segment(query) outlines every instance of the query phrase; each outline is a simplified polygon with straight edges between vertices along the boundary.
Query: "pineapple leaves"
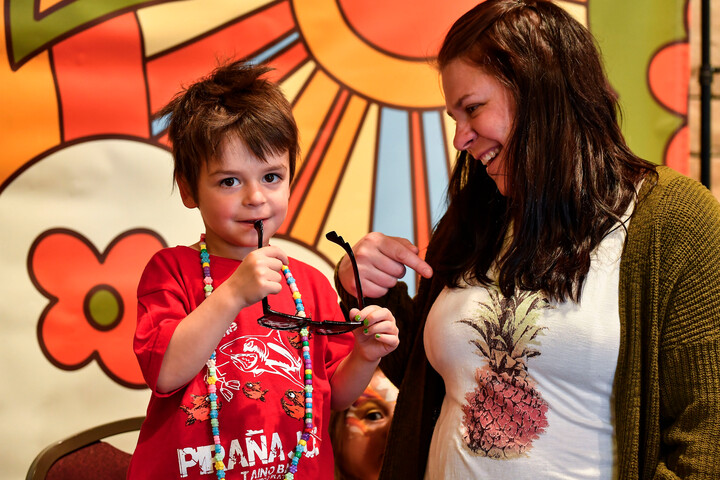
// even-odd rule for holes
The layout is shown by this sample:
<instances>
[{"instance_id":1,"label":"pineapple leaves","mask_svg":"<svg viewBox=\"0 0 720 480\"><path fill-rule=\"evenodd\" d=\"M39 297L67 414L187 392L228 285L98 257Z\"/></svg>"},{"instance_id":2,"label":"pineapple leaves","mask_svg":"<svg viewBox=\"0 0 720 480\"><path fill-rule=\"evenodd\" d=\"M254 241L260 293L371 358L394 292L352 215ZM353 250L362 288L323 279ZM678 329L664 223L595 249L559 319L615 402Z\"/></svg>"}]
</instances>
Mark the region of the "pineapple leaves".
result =
<instances>
[{"instance_id":1,"label":"pineapple leaves","mask_svg":"<svg viewBox=\"0 0 720 480\"><path fill-rule=\"evenodd\" d=\"M471 339L470 343L476 346L483 357L487 358L489 367L496 372L527 372L527 359L540 355L540 351L534 347L539 346L538 334L546 328L536 325L544 309L552 308L549 303L541 294L517 290L513 296L508 298L503 296L498 287L493 285L488 288L489 303L478 302L473 318L466 318L458 321L473 328L478 334L479 338Z\"/></svg>"}]
</instances>

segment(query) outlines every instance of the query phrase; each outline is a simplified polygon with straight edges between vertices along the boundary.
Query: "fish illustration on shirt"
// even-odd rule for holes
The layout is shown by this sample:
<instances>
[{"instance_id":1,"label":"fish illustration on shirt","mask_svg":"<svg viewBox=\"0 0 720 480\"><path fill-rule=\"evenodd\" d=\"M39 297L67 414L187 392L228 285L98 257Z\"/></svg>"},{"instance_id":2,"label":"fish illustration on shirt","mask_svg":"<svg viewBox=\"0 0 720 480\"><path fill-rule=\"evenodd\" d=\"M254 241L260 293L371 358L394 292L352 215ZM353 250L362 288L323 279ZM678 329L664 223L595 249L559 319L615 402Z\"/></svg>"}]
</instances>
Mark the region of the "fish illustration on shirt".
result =
<instances>
[{"instance_id":1,"label":"fish illustration on shirt","mask_svg":"<svg viewBox=\"0 0 720 480\"><path fill-rule=\"evenodd\" d=\"M254 382L247 382L243 385L242 390L243 394L248 398L254 400L259 400L265 402L265 395L270 389L263 389L260 381L256 381Z\"/></svg>"}]
</instances>

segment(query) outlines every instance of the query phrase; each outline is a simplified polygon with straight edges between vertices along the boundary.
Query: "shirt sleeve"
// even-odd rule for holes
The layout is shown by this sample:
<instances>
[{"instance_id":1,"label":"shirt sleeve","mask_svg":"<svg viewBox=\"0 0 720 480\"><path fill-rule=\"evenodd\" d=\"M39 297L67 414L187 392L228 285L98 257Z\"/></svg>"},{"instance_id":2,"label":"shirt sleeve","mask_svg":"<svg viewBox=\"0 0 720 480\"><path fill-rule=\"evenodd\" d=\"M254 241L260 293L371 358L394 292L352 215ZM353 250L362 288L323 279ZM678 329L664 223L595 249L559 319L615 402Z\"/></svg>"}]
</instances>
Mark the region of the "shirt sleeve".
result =
<instances>
[{"instance_id":1,"label":"shirt sleeve","mask_svg":"<svg viewBox=\"0 0 720 480\"><path fill-rule=\"evenodd\" d=\"M667 206L662 227L661 261L658 290L661 294L658 308L661 313L660 384L661 410L660 414L661 434L664 446L656 473L664 478L720 478L720 366L720 239L717 233L720 229L720 205L705 188L688 186L688 181L677 181L666 198ZM693 195L686 194L685 190L693 191Z\"/></svg>"},{"instance_id":2,"label":"shirt sleeve","mask_svg":"<svg viewBox=\"0 0 720 480\"><path fill-rule=\"evenodd\" d=\"M138 287L138 300L137 323L133 344L134 351L139 363L144 379L155 395L162 396L171 396L174 392L161 393L157 391L157 381L164 356L175 328L188 314L191 309L179 275L179 270L173 263L170 257L161 251L150 260L141 277Z\"/></svg>"}]
</instances>

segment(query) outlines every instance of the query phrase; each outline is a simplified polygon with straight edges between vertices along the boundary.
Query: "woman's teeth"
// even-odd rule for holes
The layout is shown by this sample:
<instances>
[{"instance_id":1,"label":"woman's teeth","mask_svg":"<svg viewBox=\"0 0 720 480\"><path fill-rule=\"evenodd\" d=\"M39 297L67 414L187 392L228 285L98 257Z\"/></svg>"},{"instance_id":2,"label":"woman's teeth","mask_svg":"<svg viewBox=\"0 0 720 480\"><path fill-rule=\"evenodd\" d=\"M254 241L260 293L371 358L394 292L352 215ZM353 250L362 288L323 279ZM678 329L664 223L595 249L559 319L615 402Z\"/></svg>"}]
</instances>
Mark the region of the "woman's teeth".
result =
<instances>
[{"instance_id":1,"label":"woman's teeth","mask_svg":"<svg viewBox=\"0 0 720 480\"><path fill-rule=\"evenodd\" d=\"M484 164L482 165L487 165L490 161L496 157L500 150L500 148L499 147L489 151L480 157L479 160Z\"/></svg>"}]
</instances>

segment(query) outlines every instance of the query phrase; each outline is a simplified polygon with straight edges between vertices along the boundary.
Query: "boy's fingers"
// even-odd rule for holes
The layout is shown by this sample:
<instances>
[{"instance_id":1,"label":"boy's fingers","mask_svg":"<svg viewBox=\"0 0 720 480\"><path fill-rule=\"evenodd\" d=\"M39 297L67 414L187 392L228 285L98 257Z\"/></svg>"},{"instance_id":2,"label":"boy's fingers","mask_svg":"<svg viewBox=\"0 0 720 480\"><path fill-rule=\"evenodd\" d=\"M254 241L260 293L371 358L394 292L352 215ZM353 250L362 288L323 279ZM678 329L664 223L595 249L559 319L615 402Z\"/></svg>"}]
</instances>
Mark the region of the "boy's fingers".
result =
<instances>
[{"instance_id":1,"label":"boy's fingers","mask_svg":"<svg viewBox=\"0 0 720 480\"><path fill-rule=\"evenodd\" d=\"M281 248L273 246L266 246L259 250L256 250L256 252L259 252L265 255L266 257L278 260L284 265L288 265L288 259L287 255Z\"/></svg>"}]
</instances>

